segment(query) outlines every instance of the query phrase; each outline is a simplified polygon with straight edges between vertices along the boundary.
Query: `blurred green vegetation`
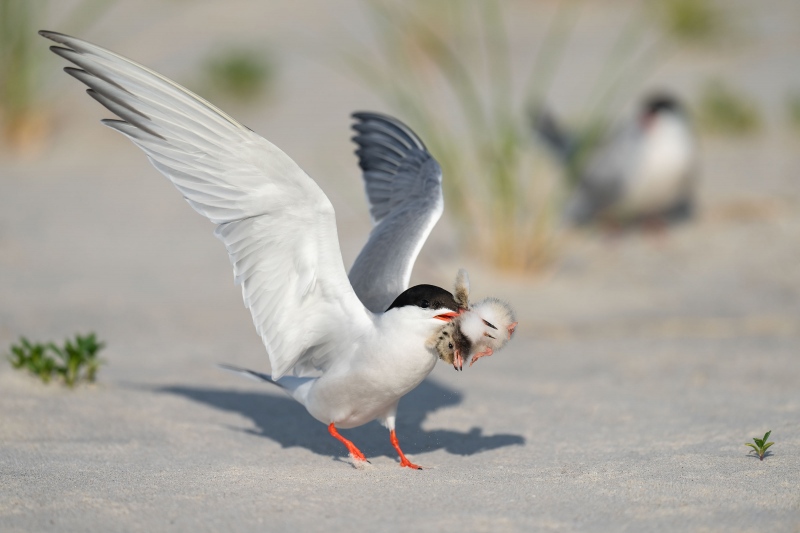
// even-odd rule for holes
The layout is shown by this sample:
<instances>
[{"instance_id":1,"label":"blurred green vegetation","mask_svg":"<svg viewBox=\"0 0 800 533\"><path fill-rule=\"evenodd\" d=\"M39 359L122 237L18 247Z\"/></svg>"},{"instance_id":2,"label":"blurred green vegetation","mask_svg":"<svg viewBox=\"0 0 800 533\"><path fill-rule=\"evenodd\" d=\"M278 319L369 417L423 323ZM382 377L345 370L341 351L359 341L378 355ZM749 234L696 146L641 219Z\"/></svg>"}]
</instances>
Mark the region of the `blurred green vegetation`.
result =
<instances>
[{"instance_id":1,"label":"blurred green vegetation","mask_svg":"<svg viewBox=\"0 0 800 533\"><path fill-rule=\"evenodd\" d=\"M45 22L56 3L51 0L0 0L0 139L9 144L16 150L24 151L38 142L48 129L47 111L41 106L44 67L49 66L47 48L43 46L37 32ZM82 31L101 16L116 0L83 0L75 3L63 19L53 24L64 31Z\"/></svg>"},{"instance_id":2,"label":"blurred green vegetation","mask_svg":"<svg viewBox=\"0 0 800 533\"><path fill-rule=\"evenodd\" d=\"M35 24L39 19L44 3L27 0L0 0L0 123L4 140L17 144L33 133L30 129L39 129L41 125L32 124L34 120L39 121L34 106L37 93L37 66L40 58L35 45Z\"/></svg>"},{"instance_id":3,"label":"blurred green vegetation","mask_svg":"<svg viewBox=\"0 0 800 533\"><path fill-rule=\"evenodd\" d=\"M558 219L564 195L563 185L553 182L533 147L529 112L546 106L547 95L560 68L567 67L563 56L588 1L558 1L528 70L513 69L506 21L508 5L498 0L362 0L372 33L358 42L356 36L342 54L350 68L418 132L443 167L447 210L456 217L460 229L471 238L466 244L501 269L533 270L551 261L558 245ZM598 55L598 76L587 88L582 104L568 120L580 141L576 159L578 166L589 156L626 104L638 99L645 81L666 59L675 46L674 31L711 32L715 23L701 18L718 16L707 1L697 0L704 8L687 7L676 0L657 0L666 19L653 20L650 2L638 3L622 14L608 51ZM520 78L524 82L522 94L513 90Z\"/></svg>"},{"instance_id":4,"label":"blurred green vegetation","mask_svg":"<svg viewBox=\"0 0 800 533\"><path fill-rule=\"evenodd\" d=\"M207 59L203 68L204 72L205 84L209 93L242 103L250 103L267 94L271 91L276 80L277 68L273 57L269 52L262 49L257 50L240 46L223 49L215 53Z\"/></svg>"},{"instance_id":5,"label":"blurred green vegetation","mask_svg":"<svg viewBox=\"0 0 800 533\"><path fill-rule=\"evenodd\" d=\"M462 236L471 236L466 245L498 267L506 269L534 269L549 261L552 256L556 190L541 171L531 149L531 135L525 119L526 100L516 97L512 90L514 73L511 67L509 43L501 3L493 0L479 1L444 0L422 1L365 0L363 4L370 23L372 45L353 41L341 53L350 69L390 105L421 137L443 168L447 208L456 218ZM542 60L535 63L541 75L528 74L527 79L540 84L545 71L554 71ZM550 35L550 48L559 48L558 35ZM563 26L563 16L553 24Z\"/></svg>"},{"instance_id":6,"label":"blurred green vegetation","mask_svg":"<svg viewBox=\"0 0 800 533\"><path fill-rule=\"evenodd\" d=\"M54 376L60 377L68 387L72 388L81 381L94 382L101 362L97 355L105 343L98 342L94 333L85 336L76 335L74 341L67 339L61 347L53 343L33 343L24 337L20 339L19 343L11 346L8 359L14 368L27 371L38 377L45 383L49 383Z\"/></svg>"},{"instance_id":7,"label":"blurred green vegetation","mask_svg":"<svg viewBox=\"0 0 800 533\"><path fill-rule=\"evenodd\" d=\"M624 104L640 100L642 96L641 90L648 78L674 54L687 46L695 47L714 43L731 29L728 12L725 8L725 4L719 5L713 0L652 0L636 4L627 14L627 20L620 29L611 51L604 60L600 78L593 84L587 95L585 109L580 113L574 128L579 144L568 175L575 176L582 172L582 167L616 121L612 119L622 113Z\"/></svg>"},{"instance_id":8,"label":"blurred green vegetation","mask_svg":"<svg viewBox=\"0 0 800 533\"><path fill-rule=\"evenodd\" d=\"M696 106L696 112L701 128L712 134L735 136L752 134L760 129L762 121L761 114L755 100L719 79L714 79L707 82L702 90L699 101Z\"/></svg>"},{"instance_id":9,"label":"blurred green vegetation","mask_svg":"<svg viewBox=\"0 0 800 533\"><path fill-rule=\"evenodd\" d=\"M725 27L725 11L714 4L713 0L655 0L654 5L662 26L669 36L680 41L697 43L706 42L715 37L719 36Z\"/></svg>"},{"instance_id":10,"label":"blurred green vegetation","mask_svg":"<svg viewBox=\"0 0 800 533\"><path fill-rule=\"evenodd\" d=\"M796 133L800 133L800 91L794 91L787 96L786 103L786 110L789 123Z\"/></svg>"}]
</instances>

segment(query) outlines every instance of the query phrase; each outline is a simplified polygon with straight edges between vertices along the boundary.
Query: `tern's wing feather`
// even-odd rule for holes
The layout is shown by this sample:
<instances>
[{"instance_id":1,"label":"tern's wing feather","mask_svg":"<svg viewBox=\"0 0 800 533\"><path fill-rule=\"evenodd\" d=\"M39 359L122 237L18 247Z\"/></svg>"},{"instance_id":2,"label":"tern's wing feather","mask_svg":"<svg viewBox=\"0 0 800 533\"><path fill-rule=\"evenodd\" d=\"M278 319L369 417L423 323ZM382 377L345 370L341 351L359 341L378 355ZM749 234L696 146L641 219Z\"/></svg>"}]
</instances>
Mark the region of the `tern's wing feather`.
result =
<instances>
[{"instance_id":1,"label":"tern's wing feather","mask_svg":"<svg viewBox=\"0 0 800 533\"><path fill-rule=\"evenodd\" d=\"M122 120L103 121L122 133L143 149L154 166L172 181L192 207L218 225L215 235L225 243L233 266L236 282L242 285L243 297L268 352L275 380L293 368L323 368L345 336L357 336L369 322L368 314L348 283L339 248L333 207L321 189L286 154L209 103L153 71L92 44L57 33L41 32L43 36L63 45L52 50L81 68L67 68L69 73L89 86L89 93Z\"/></svg>"},{"instance_id":2,"label":"tern's wing feather","mask_svg":"<svg viewBox=\"0 0 800 533\"><path fill-rule=\"evenodd\" d=\"M637 148L637 139L635 130L629 125L623 125L612 131L594 151L583 165L583 170L579 176L575 192L567 205L567 217L575 224L585 224L591 222L597 215L614 205L623 197Z\"/></svg>"},{"instance_id":3,"label":"tern's wing feather","mask_svg":"<svg viewBox=\"0 0 800 533\"><path fill-rule=\"evenodd\" d=\"M359 146L357 150L374 227L367 242L354 263L349 275L353 287L361 301L373 312L384 312L395 298L407 288L414 262L430 232L442 214L443 204L440 167L414 132L397 119L376 113L359 112L352 114L356 121L352 128L358 133L353 139Z\"/></svg>"}]
</instances>

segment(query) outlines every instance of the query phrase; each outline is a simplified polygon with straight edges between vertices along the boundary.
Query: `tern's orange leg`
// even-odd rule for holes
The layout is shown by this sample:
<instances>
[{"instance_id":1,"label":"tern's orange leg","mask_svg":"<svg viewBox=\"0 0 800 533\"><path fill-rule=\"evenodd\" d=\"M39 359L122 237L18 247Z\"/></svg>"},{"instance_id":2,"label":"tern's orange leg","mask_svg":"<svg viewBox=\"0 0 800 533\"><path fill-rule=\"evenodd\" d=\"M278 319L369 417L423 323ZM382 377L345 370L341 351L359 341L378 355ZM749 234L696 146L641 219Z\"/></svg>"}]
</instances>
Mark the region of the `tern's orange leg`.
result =
<instances>
[{"instance_id":1,"label":"tern's orange leg","mask_svg":"<svg viewBox=\"0 0 800 533\"><path fill-rule=\"evenodd\" d=\"M490 348L485 348L487 349L482 352L480 352L474 355L470 362L470 366L471 368L472 364L480 358L486 356L490 356L493 354L493 350Z\"/></svg>"},{"instance_id":2,"label":"tern's orange leg","mask_svg":"<svg viewBox=\"0 0 800 533\"><path fill-rule=\"evenodd\" d=\"M343 443L347 448L350 454L354 459L369 462L364 455L353 443L342 436L338 433L333 422L328 427L329 433L334 437Z\"/></svg>"},{"instance_id":3,"label":"tern's orange leg","mask_svg":"<svg viewBox=\"0 0 800 533\"><path fill-rule=\"evenodd\" d=\"M398 453L401 460L400 464L402 468L403 467L408 467L414 469L422 470L422 467L410 462L406 457L401 449L396 435L395 430L390 430L390 440L392 444Z\"/></svg>"}]
</instances>

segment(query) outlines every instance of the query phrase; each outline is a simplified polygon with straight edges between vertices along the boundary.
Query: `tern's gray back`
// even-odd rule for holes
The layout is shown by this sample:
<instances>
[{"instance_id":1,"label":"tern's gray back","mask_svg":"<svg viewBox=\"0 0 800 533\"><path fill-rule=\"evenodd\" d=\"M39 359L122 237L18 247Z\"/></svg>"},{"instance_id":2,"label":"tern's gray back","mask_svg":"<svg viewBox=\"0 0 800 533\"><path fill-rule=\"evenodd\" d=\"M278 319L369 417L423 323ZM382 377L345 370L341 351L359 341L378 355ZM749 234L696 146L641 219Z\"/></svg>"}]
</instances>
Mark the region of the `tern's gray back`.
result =
<instances>
[{"instance_id":1,"label":"tern's gray back","mask_svg":"<svg viewBox=\"0 0 800 533\"><path fill-rule=\"evenodd\" d=\"M632 165L635 161L636 152L642 143L634 124L624 124L614 129L600 142L583 165L576 184L577 189L567 206L566 216L572 223L583 224L590 222L597 214L618 202L625 192Z\"/></svg>"},{"instance_id":2,"label":"tern's gray back","mask_svg":"<svg viewBox=\"0 0 800 533\"><path fill-rule=\"evenodd\" d=\"M366 307L374 312L383 312L401 292L407 289L412 268L422 246L441 215L443 208L440 167L411 129L392 117L373 113L354 113L356 121L353 127L358 134L352 139L359 145L357 152L374 227L367 242L351 268L349 278L356 293Z\"/></svg>"}]
</instances>

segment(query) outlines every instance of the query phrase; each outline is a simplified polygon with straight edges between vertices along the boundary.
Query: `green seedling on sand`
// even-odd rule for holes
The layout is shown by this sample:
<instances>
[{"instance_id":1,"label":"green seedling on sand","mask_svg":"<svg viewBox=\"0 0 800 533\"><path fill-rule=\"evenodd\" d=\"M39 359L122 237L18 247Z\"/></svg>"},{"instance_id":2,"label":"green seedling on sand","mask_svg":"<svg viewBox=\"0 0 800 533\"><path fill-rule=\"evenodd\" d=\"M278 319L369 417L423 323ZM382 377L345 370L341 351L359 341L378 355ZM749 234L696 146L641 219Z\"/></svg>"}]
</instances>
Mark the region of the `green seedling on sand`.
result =
<instances>
[{"instance_id":1,"label":"green seedling on sand","mask_svg":"<svg viewBox=\"0 0 800 533\"><path fill-rule=\"evenodd\" d=\"M768 448L775 444L772 442L766 442L771 434L771 430L764 434L763 439L753 438L755 444L749 443L745 443L745 445L751 447L758 455L759 459L763 461L763 459Z\"/></svg>"},{"instance_id":2,"label":"green seedling on sand","mask_svg":"<svg viewBox=\"0 0 800 533\"><path fill-rule=\"evenodd\" d=\"M104 343L98 342L95 333L86 336L76 335L74 341L67 339L61 347L53 343L32 343L23 336L18 344L12 345L10 349L11 353L8 358L14 368L27 370L41 379L44 383L48 383L54 376L61 377L66 385L72 389L79 381L94 382L99 366L102 362L97 356L98 352L104 347Z\"/></svg>"}]
</instances>

